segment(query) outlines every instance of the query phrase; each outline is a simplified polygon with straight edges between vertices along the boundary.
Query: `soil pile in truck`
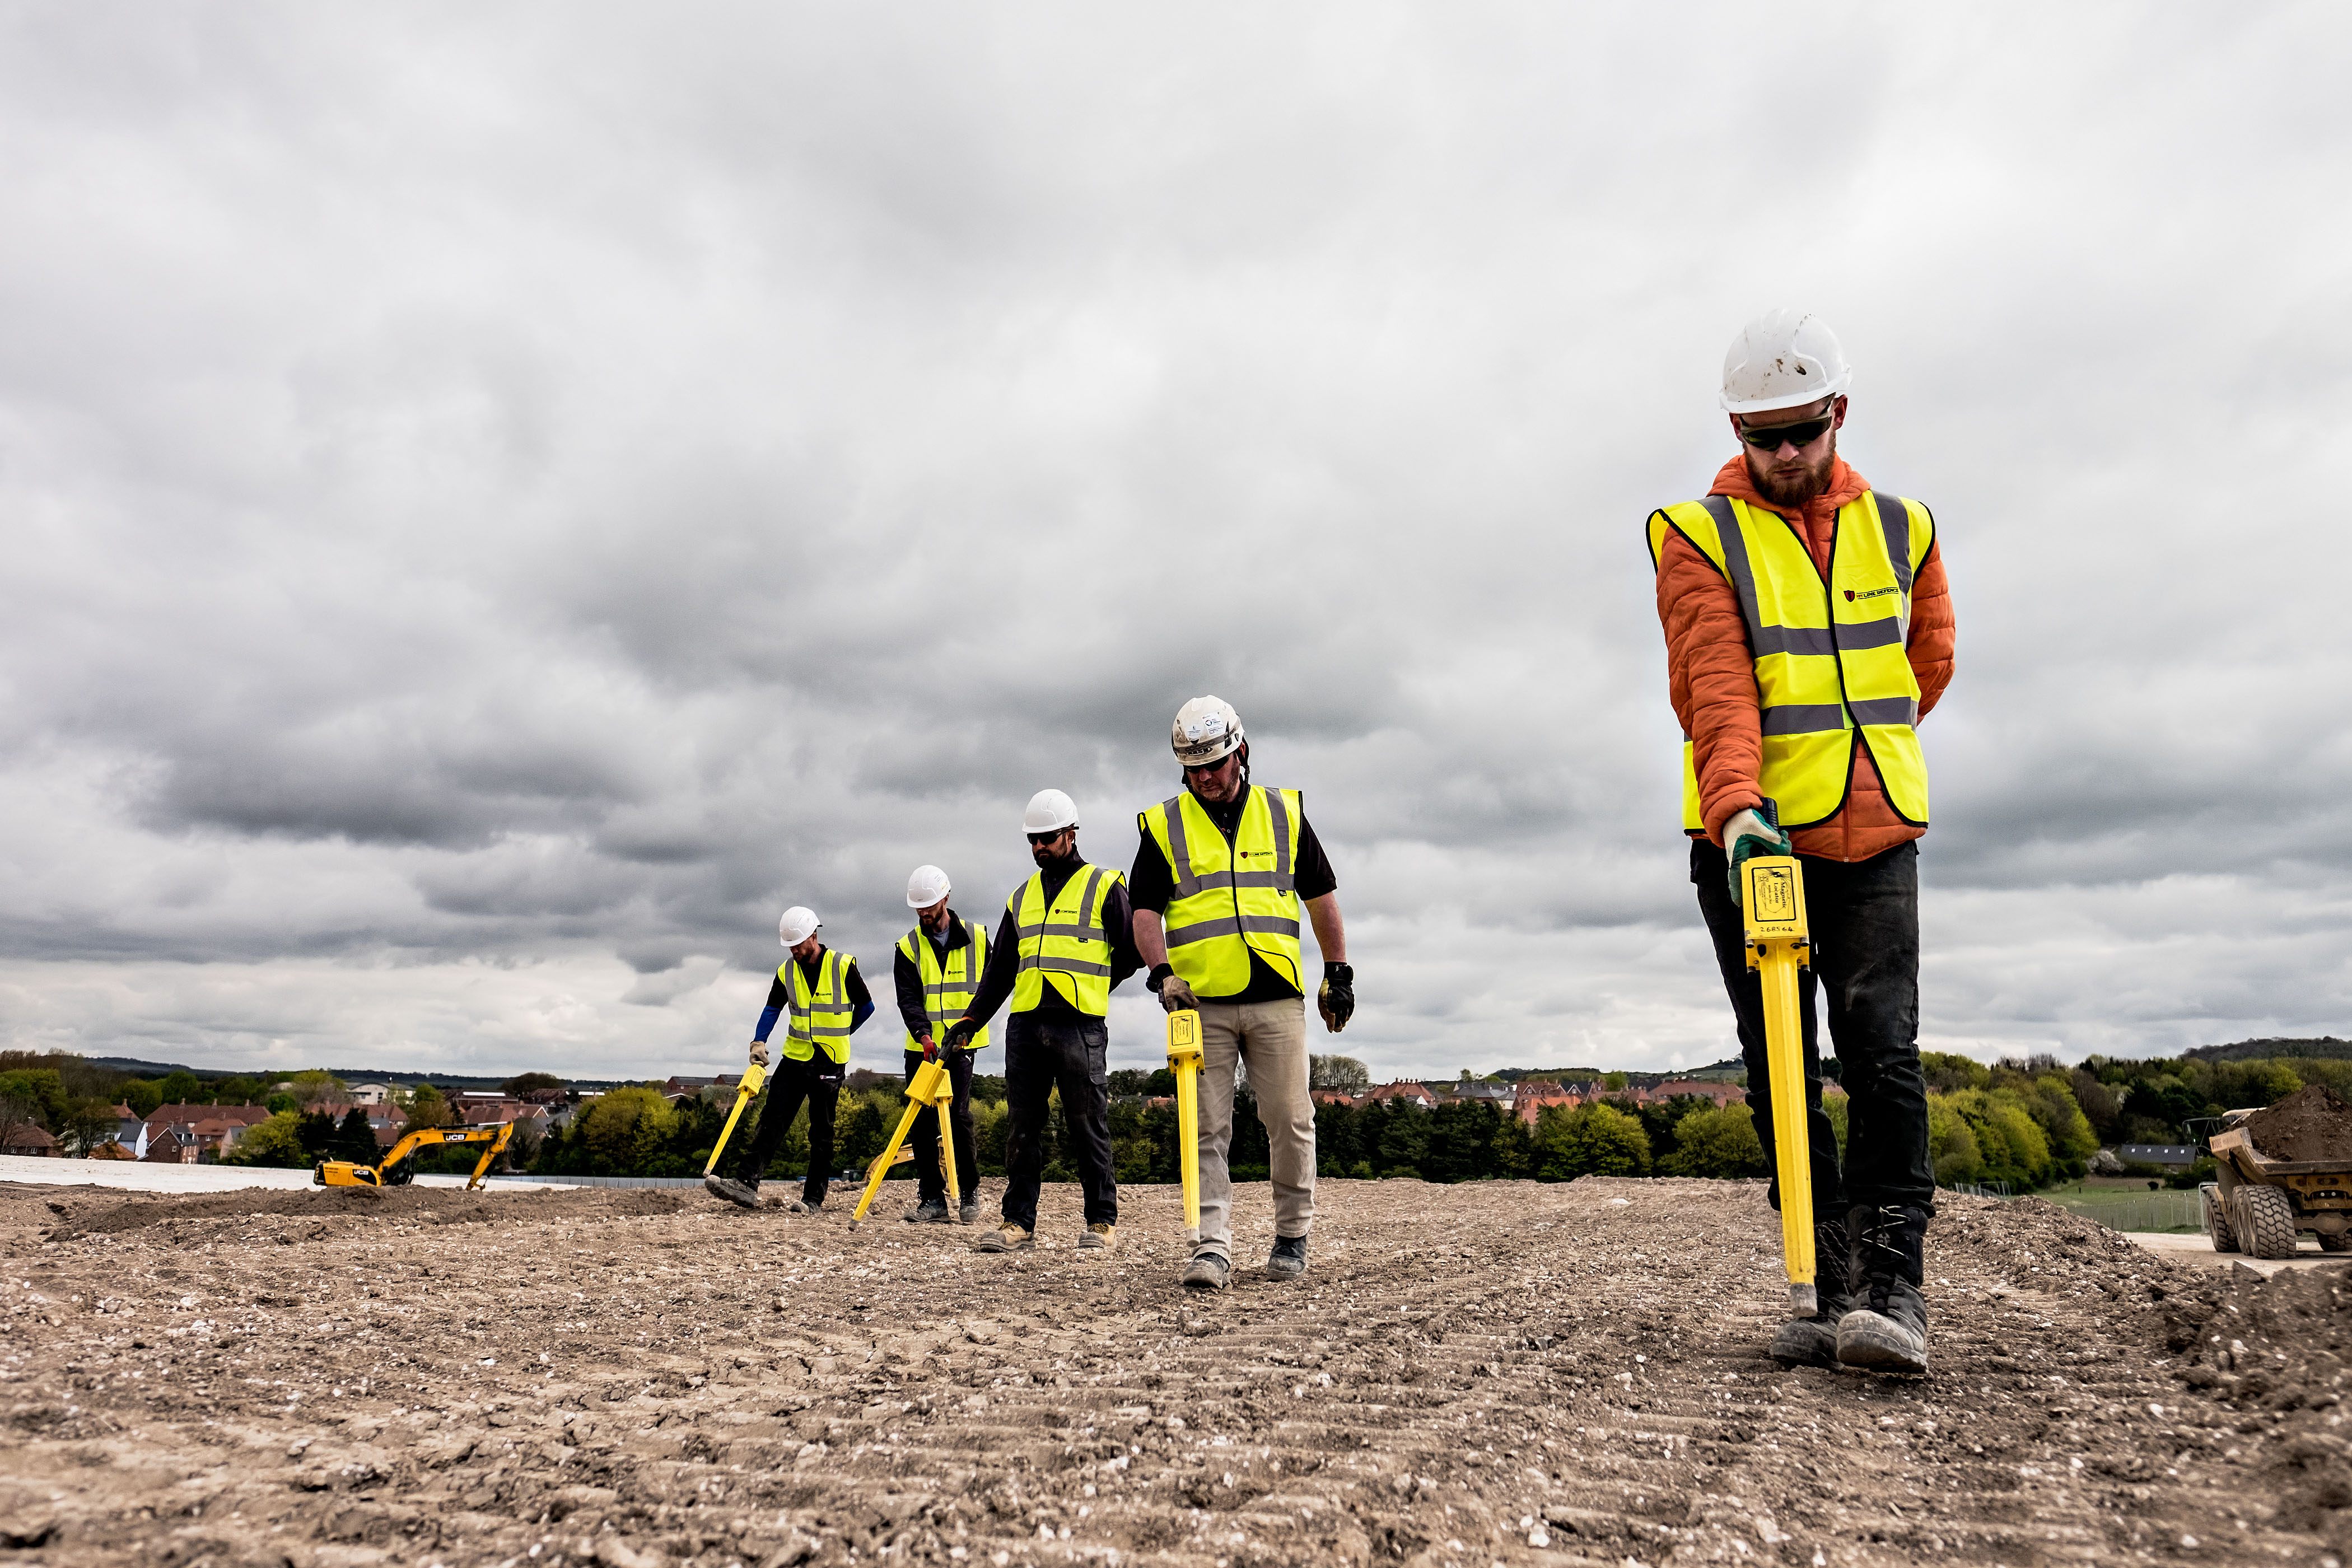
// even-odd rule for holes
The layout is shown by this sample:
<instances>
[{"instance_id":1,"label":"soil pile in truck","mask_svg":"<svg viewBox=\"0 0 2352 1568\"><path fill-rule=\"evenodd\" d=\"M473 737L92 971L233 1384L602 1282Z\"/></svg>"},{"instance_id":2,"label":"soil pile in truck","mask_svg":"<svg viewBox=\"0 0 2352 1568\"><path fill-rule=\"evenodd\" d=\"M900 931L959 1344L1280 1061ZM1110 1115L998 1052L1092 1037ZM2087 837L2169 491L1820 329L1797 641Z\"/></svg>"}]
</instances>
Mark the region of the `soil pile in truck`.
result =
<instances>
[{"instance_id":1,"label":"soil pile in truck","mask_svg":"<svg viewBox=\"0 0 2352 1568\"><path fill-rule=\"evenodd\" d=\"M2262 1159L2267 1162L2326 1162L2352 1163L2352 1107L2324 1084L2312 1084L2250 1117L2241 1124Z\"/></svg>"}]
</instances>

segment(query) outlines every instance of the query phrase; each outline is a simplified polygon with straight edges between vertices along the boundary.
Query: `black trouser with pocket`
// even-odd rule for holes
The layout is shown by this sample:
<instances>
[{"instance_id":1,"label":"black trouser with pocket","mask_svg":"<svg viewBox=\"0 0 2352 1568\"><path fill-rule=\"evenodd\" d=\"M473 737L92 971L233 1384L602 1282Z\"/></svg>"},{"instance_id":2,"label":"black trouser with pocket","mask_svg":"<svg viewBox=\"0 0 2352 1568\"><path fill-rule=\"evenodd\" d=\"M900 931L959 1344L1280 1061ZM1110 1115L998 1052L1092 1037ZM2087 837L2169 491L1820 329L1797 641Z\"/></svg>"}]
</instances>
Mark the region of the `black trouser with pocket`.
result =
<instances>
[{"instance_id":1,"label":"black trouser with pocket","mask_svg":"<svg viewBox=\"0 0 2352 1568\"><path fill-rule=\"evenodd\" d=\"M828 1189L834 1152L835 1110L846 1064L833 1062L820 1050L805 1060L779 1056L767 1079L765 1106L757 1133L741 1160L741 1180L756 1188L782 1142L804 1100L810 1110L809 1162L803 1187L803 1202L820 1202Z\"/></svg>"},{"instance_id":2,"label":"black trouser with pocket","mask_svg":"<svg viewBox=\"0 0 2352 1568\"><path fill-rule=\"evenodd\" d=\"M961 1204L974 1203L979 1176L970 1095L974 1057L971 1051L941 1049L940 1060L949 1074L954 1095L950 1110L950 1127L955 1144L955 1163ZM946 1184L939 1155L939 1127L936 1109L927 1106L920 1110L908 1135L917 1166L919 1202L945 1204ZM904 1059L905 1077L909 1085L925 1060L921 1050L908 1050Z\"/></svg>"},{"instance_id":3,"label":"black trouser with pocket","mask_svg":"<svg viewBox=\"0 0 2352 1568\"><path fill-rule=\"evenodd\" d=\"M1801 975L1800 993L1814 1213L1821 1221L1842 1216L1849 1205L1933 1206L1935 1182L1929 1152L1926 1089L1917 1050L1917 847L1915 840L1858 863L1801 857L1812 964ZM1747 968L1742 912L1728 889L1727 851L1700 838L1692 843L1691 875L1735 1013L1748 1078L1747 1098L1769 1171L1777 1171L1759 972ZM1842 1173L1832 1127L1823 1110L1815 998L1825 990L1829 1032L1848 1100L1848 1136ZM1777 1175L1770 1200L1778 1208Z\"/></svg>"},{"instance_id":4,"label":"black trouser with pocket","mask_svg":"<svg viewBox=\"0 0 2352 1568\"><path fill-rule=\"evenodd\" d=\"M1012 1015L1005 1034L1008 1126L1005 1156L1007 1184L1002 1206L1003 1218L1034 1230L1043 1163L1043 1134L1053 1090L1059 1087L1068 1135L1068 1152L1083 1186L1085 1223L1117 1223L1117 1196L1108 1124L1107 1019L1042 1017L1033 1012Z\"/></svg>"}]
</instances>

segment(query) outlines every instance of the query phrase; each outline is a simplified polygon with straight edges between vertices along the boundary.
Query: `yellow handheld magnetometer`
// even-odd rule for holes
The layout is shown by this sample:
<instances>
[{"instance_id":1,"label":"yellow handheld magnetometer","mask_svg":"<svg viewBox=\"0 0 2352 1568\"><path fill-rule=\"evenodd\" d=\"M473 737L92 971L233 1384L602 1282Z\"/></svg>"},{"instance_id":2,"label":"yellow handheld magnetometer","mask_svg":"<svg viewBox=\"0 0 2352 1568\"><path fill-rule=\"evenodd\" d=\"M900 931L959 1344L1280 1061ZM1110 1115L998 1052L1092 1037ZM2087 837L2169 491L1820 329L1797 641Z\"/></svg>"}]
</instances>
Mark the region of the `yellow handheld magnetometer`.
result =
<instances>
[{"instance_id":1,"label":"yellow handheld magnetometer","mask_svg":"<svg viewBox=\"0 0 2352 1568\"><path fill-rule=\"evenodd\" d=\"M1178 1155L1188 1243L1200 1241L1199 1094L1198 1081L1203 1060L1199 1013L1190 1007L1167 1014L1167 1057L1176 1079L1178 1117Z\"/></svg>"},{"instance_id":2,"label":"yellow handheld magnetometer","mask_svg":"<svg viewBox=\"0 0 2352 1568\"><path fill-rule=\"evenodd\" d=\"M1799 974L1811 960L1801 869L1794 857L1762 857L1745 860L1740 867L1747 965L1760 972L1768 1070L1785 1263L1792 1310L1801 1317L1811 1317L1818 1310L1808 1120L1808 1087L1804 1071Z\"/></svg>"}]
</instances>

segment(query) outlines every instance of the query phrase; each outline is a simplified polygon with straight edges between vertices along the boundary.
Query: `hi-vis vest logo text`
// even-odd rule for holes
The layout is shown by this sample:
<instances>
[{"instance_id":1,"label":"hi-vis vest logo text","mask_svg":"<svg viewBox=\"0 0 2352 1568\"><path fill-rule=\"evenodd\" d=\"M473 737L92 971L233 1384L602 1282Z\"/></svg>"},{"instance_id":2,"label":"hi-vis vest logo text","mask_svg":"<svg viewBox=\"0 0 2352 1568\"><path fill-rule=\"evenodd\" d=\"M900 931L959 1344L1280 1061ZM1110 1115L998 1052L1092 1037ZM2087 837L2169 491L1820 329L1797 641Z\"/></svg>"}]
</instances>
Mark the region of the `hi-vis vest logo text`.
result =
<instances>
[{"instance_id":1,"label":"hi-vis vest logo text","mask_svg":"<svg viewBox=\"0 0 2352 1568\"><path fill-rule=\"evenodd\" d=\"M1861 592L1851 589L1844 590L1844 596L1848 602L1874 599L1901 592L1897 585L1888 585L1880 588Z\"/></svg>"}]
</instances>

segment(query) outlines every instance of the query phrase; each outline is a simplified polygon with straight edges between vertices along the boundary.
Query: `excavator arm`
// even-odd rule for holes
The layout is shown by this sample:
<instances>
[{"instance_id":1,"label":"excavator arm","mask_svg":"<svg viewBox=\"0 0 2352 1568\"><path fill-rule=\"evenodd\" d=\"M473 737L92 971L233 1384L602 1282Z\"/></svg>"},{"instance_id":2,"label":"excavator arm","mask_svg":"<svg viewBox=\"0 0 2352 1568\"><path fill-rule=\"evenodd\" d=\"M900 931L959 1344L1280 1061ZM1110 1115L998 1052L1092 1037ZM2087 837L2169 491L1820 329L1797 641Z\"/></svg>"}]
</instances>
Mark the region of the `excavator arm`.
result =
<instances>
[{"instance_id":1,"label":"excavator arm","mask_svg":"<svg viewBox=\"0 0 2352 1568\"><path fill-rule=\"evenodd\" d=\"M511 1121L474 1127L418 1129L406 1134L373 1166L343 1161L323 1160L314 1170L314 1184L331 1186L379 1186L405 1184L415 1173L406 1162L420 1148L457 1143L487 1143L467 1184L467 1191L480 1188L489 1165L508 1145L515 1127Z\"/></svg>"}]
</instances>

